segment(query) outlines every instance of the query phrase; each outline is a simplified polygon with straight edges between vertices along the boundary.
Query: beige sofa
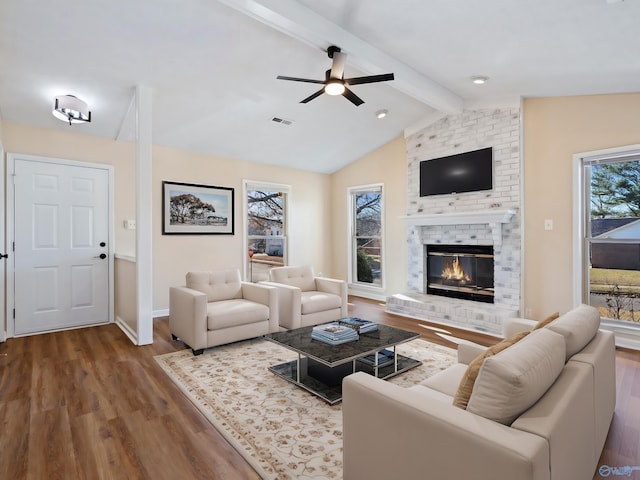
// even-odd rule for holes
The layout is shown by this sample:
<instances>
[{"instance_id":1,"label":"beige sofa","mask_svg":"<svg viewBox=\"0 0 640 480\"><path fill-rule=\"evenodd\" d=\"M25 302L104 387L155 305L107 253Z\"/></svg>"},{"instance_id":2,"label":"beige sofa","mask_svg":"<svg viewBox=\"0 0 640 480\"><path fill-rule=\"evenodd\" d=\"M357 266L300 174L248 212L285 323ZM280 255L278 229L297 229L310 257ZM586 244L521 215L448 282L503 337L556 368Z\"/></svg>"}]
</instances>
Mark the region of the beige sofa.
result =
<instances>
[{"instance_id":1,"label":"beige sofa","mask_svg":"<svg viewBox=\"0 0 640 480\"><path fill-rule=\"evenodd\" d=\"M271 282L259 282L265 285L273 286L278 288L280 326L285 329L291 329L321 324L347 317L347 283L341 280L315 276L311 266L286 266L284 267L275 267L270 270L270 276Z\"/></svg>"},{"instance_id":2,"label":"beige sofa","mask_svg":"<svg viewBox=\"0 0 640 480\"><path fill-rule=\"evenodd\" d=\"M170 287L169 326L173 339L179 338L191 348L195 356L201 354L205 348L256 337L278 331L278 305L276 288L241 281L240 273L238 268L213 272L189 272L186 276L186 286L178 287Z\"/></svg>"},{"instance_id":3,"label":"beige sofa","mask_svg":"<svg viewBox=\"0 0 640 480\"><path fill-rule=\"evenodd\" d=\"M401 478L405 480L417 479L532 480L591 480L595 473L615 408L615 350L613 333L599 330L600 316L596 308L582 305L528 334L504 350L472 362L480 367L465 409L453 405L454 398L459 402L462 388L472 370L468 366L478 355L478 347L460 345L458 352L459 363L410 388L402 388L363 373L350 374L343 382L344 480ZM505 330L509 335L535 326L537 322L515 319L506 323Z\"/></svg>"}]
</instances>

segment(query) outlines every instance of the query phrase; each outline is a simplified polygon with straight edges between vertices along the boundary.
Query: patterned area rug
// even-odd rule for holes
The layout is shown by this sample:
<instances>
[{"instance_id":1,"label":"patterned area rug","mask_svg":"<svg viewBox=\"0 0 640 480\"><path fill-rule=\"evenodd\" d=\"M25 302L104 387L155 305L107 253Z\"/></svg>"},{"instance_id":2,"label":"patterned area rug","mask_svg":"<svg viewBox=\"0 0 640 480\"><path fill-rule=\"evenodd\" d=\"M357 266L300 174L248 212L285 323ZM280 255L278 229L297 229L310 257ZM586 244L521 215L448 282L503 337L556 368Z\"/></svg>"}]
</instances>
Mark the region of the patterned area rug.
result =
<instances>
[{"instance_id":1,"label":"patterned area rug","mask_svg":"<svg viewBox=\"0 0 640 480\"><path fill-rule=\"evenodd\" d=\"M158 363L194 404L254 468L264 480L311 479L342 479L342 421L340 404L332 406L304 390L267 371L267 366L295 359L297 354L263 339L256 339L206 350L202 355L194 357L189 349L155 357ZM420 339L398 346L398 352L423 361L422 365L389 380L404 387L414 384L455 363L455 351Z\"/></svg>"}]
</instances>

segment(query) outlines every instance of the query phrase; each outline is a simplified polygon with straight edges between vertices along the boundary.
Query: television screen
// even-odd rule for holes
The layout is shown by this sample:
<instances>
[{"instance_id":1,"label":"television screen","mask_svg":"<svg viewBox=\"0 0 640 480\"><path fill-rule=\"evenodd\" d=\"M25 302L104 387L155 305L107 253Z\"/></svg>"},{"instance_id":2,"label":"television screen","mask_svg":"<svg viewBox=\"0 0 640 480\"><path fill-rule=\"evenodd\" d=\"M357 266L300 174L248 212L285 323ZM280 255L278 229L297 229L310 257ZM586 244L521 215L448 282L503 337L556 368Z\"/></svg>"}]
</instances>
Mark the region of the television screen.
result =
<instances>
[{"instance_id":1,"label":"television screen","mask_svg":"<svg viewBox=\"0 0 640 480\"><path fill-rule=\"evenodd\" d=\"M483 149L420 162L420 197L425 196L491 190L493 186L493 159L492 146Z\"/></svg>"}]
</instances>

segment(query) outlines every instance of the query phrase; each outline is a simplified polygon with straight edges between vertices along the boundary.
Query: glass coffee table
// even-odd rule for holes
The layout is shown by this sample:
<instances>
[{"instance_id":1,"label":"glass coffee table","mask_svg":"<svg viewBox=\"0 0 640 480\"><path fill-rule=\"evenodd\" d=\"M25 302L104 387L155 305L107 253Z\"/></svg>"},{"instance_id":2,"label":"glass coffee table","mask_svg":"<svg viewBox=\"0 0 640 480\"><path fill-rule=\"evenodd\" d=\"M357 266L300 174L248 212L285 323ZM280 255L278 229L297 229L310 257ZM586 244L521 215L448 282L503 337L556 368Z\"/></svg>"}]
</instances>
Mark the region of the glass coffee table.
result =
<instances>
[{"instance_id":1,"label":"glass coffee table","mask_svg":"<svg viewBox=\"0 0 640 480\"><path fill-rule=\"evenodd\" d=\"M421 364L422 362L397 353L396 346L420 337L419 334L384 325L378 324L377 330L359 335L358 340L334 346L312 338L313 327L304 327L287 331L268 334L264 338L283 347L298 353L298 359L269 367L270 371L290 382L316 395L332 405L342 400L342 379L348 375L357 371L363 371L383 379L392 377Z\"/></svg>"}]
</instances>

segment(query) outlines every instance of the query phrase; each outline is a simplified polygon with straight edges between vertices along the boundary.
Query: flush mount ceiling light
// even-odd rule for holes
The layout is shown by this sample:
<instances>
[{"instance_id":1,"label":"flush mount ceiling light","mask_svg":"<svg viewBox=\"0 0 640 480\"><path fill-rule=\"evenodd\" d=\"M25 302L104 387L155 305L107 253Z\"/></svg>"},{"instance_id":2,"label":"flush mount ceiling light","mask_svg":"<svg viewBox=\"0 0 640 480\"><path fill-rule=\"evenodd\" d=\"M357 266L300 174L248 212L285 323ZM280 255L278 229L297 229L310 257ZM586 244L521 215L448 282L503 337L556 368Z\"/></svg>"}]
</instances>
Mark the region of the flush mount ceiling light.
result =
<instances>
[{"instance_id":1,"label":"flush mount ceiling light","mask_svg":"<svg viewBox=\"0 0 640 480\"><path fill-rule=\"evenodd\" d=\"M471 77L472 82L479 85L484 84L488 81L488 77L484 76L473 76L475 77Z\"/></svg>"},{"instance_id":2,"label":"flush mount ceiling light","mask_svg":"<svg viewBox=\"0 0 640 480\"><path fill-rule=\"evenodd\" d=\"M376 118L381 119L386 117L388 113L388 110L384 109L380 110L378 110L375 114Z\"/></svg>"},{"instance_id":3,"label":"flush mount ceiling light","mask_svg":"<svg viewBox=\"0 0 640 480\"><path fill-rule=\"evenodd\" d=\"M72 95L64 95L55 97L54 102L54 106L52 112L55 117L70 124L75 123L80 123L91 122L91 113L88 108L88 105L83 101Z\"/></svg>"}]
</instances>

